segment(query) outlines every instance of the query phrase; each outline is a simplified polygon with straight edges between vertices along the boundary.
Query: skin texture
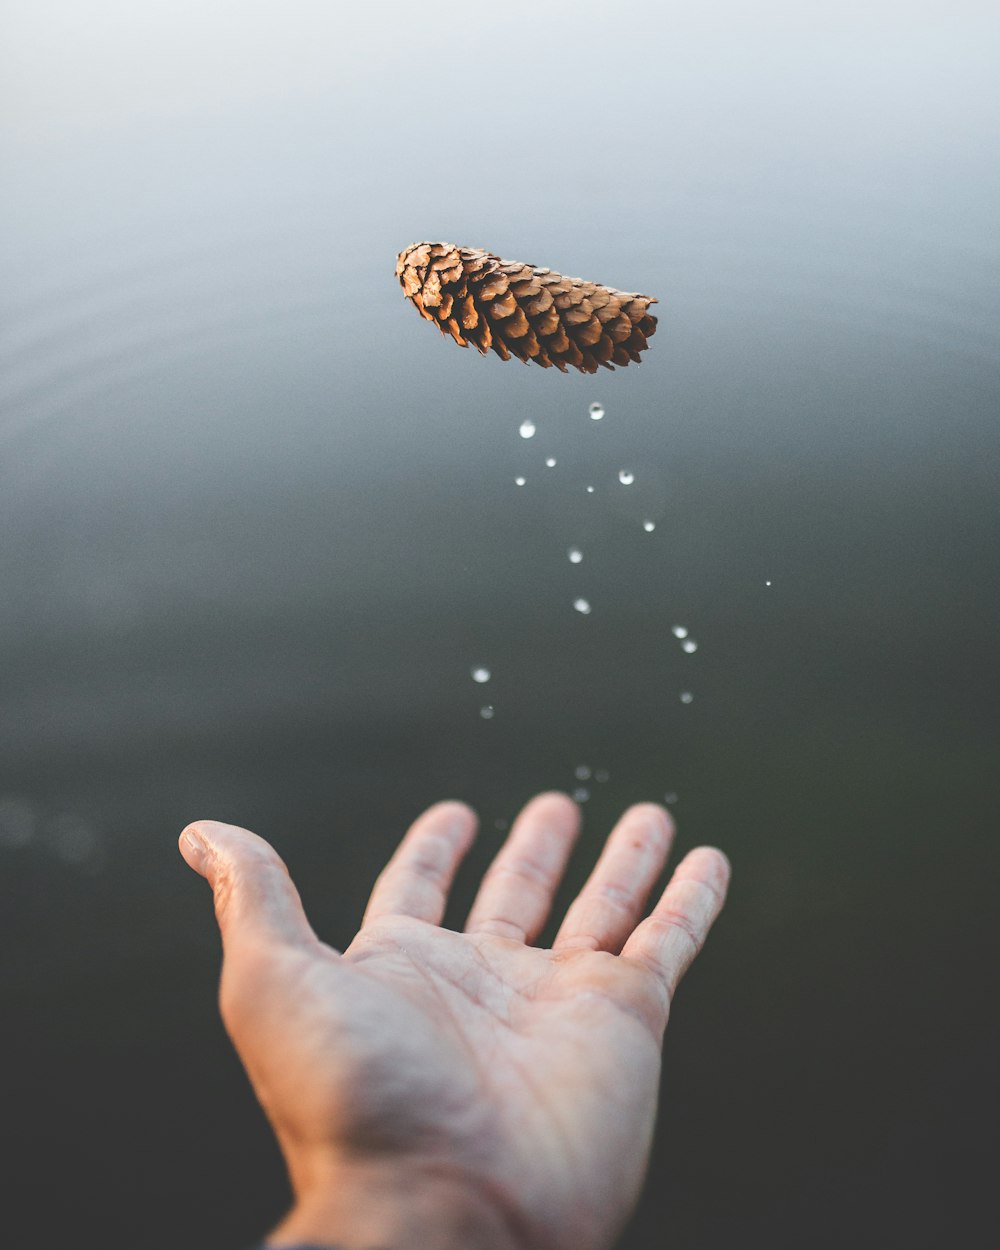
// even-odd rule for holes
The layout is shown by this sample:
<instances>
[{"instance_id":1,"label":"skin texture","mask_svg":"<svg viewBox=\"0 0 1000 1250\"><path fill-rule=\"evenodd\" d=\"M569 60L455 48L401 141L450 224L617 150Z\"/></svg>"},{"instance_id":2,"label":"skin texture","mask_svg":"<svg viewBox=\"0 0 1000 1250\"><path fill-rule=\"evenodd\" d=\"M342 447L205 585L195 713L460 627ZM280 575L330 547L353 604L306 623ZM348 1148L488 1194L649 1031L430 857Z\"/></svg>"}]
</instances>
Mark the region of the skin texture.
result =
<instances>
[{"instance_id":1,"label":"skin texture","mask_svg":"<svg viewBox=\"0 0 1000 1250\"><path fill-rule=\"evenodd\" d=\"M294 1208L267 1240L274 1247L305 1242L354 1250L448 1250L452 1247L535 1250L603 1250L612 1244L636 1201L644 1176L655 1118L662 1039L673 993L723 905L730 867L721 852L703 846L686 855L647 917L646 903L666 861L675 829L667 811L649 803L630 808L615 826L588 881L565 915L551 950L534 947L579 828L579 810L564 794L544 794L527 803L483 880L463 933L440 928L450 883L475 834L476 816L459 802L438 803L416 820L376 882L360 931L342 954L315 937L282 860L264 840L233 826L198 820L180 835L183 858L211 884L224 950L220 1003L223 1020L282 1148L295 1196Z\"/></svg>"}]
</instances>

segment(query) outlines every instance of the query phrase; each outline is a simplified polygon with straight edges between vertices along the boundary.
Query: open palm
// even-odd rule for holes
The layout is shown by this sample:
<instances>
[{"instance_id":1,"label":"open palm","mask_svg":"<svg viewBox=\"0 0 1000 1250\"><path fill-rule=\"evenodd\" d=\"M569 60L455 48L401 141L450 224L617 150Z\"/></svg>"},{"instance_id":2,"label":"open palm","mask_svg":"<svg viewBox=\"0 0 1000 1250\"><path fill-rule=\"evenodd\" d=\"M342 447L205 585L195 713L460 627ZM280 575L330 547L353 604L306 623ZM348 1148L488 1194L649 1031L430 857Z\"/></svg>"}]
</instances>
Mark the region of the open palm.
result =
<instances>
[{"instance_id":1,"label":"open palm","mask_svg":"<svg viewBox=\"0 0 1000 1250\"><path fill-rule=\"evenodd\" d=\"M205 821L190 827L181 841L185 856L212 884L225 947L221 1002L224 1020L285 1154L295 1194L308 1203L317 1190L343 1182L345 1168L367 1173L385 1166L394 1178L436 1176L466 1187L496 1216L510 1245L580 1250L608 1246L631 1210L642 1181L655 1117L661 1041L673 991L704 939L724 899L729 867L720 852L702 847L683 860L649 918L641 919L648 895L665 862L674 831L666 811L650 804L633 807L620 819L587 883L569 910L550 950L531 946L545 923L579 825L578 808L563 795L540 795L524 809L482 883L463 934L441 928L449 885L475 831L475 817L460 803L438 804L416 821L376 883L360 932L343 955L320 942L309 926L283 864L268 844L246 831Z\"/></svg>"}]
</instances>

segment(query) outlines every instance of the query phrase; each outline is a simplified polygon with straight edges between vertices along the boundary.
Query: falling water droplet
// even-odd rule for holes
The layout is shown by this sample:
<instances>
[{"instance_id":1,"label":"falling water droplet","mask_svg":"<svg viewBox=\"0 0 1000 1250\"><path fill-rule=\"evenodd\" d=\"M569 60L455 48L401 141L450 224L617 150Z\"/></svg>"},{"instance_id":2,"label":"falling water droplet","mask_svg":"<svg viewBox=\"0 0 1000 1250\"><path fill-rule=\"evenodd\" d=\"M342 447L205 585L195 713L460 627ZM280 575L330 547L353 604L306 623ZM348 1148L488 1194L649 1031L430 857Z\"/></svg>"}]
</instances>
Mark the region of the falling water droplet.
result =
<instances>
[{"instance_id":1,"label":"falling water droplet","mask_svg":"<svg viewBox=\"0 0 1000 1250\"><path fill-rule=\"evenodd\" d=\"M588 789L584 787L578 787L573 792L573 797L576 802L583 803L589 799L590 793Z\"/></svg>"},{"instance_id":2,"label":"falling water droplet","mask_svg":"<svg viewBox=\"0 0 1000 1250\"><path fill-rule=\"evenodd\" d=\"M578 780L585 781L591 777L591 770L589 766L581 764L576 767L574 771L574 775Z\"/></svg>"},{"instance_id":3,"label":"falling water droplet","mask_svg":"<svg viewBox=\"0 0 1000 1250\"><path fill-rule=\"evenodd\" d=\"M610 777L610 772L606 769L597 769L594 773L594 780L600 783L604 783L608 781Z\"/></svg>"},{"instance_id":4,"label":"falling water droplet","mask_svg":"<svg viewBox=\"0 0 1000 1250\"><path fill-rule=\"evenodd\" d=\"M589 413L592 419L596 421L602 419L605 415L605 408L600 402L594 402L589 405Z\"/></svg>"},{"instance_id":5,"label":"falling water droplet","mask_svg":"<svg viewBox=\"0 0 1000 1250\"><path fill-rule=\"evenodd\" d=\"M494 718L494 707L491 705L484 705L480 710L480 717L487 720Z\"/></svg>"},{"instance_id":6,"label":"falling water droplet","mask_svg":"<svg viewBox=\"0 0 1000 1250\"><path fill-rule=\"evenodd\" d=\"M674 625L672 628L672 632L675 637L679 639L683 639L687 637L688 632L687 628L680 625Z\"/></svg>"},{"instance_id":7,"label":"falling water droplet","mask_svg":"<svg viewBox=\"0 0 1000 1250\"><path fill-rule=\"evenodd\" d=\"M698 650L698 643L694 640L689 638L682 642L682 650L686 653L691 654Z\"/></svg>"},{"instance_id":8,"label":"falling water droplet","mask_svg":"<svg viewBox=\"0 0 1000 1250\"><path fill-rule=\"evenodd\" d=\"M478 683L484 683L490 680L491 674L490 670L484 667L474 667L471 671L472 679Z\"/></svg>"},{"instance_id":9,"label":"falling water droplet","mask_svg":"<svg viewBox=\"0 0 1000 1250\"><path fill-rule=\"evenodd\" d=\"M675 804L678 800L678 796L676 792L668 792L664 794L664 802L668 804Z\"/></svg>"},{"instance_id":10,"label":"falling water droplet","mask_svg":"<svg viewBox=\"0 0 1000 1250\"><path fill-rule=\"evenodd\" d=\"M689 704L692 703L694 697L692 692L685 691L680 694L680 701L685 704Z\"/></svg>"},{"instance_id":11,"label":"falling water droplet","mask_svg":"<svg viewBox=\"0 0 1000 1250\"><path fill-rule=\"evenodd\" d=\"M573 607L582 614L590 614L591 610L591 605L585 598L578 598L573 602Z\"/></svg>"},{"instance_id":12,"label":"falling water droplet","mask_svg":"<svg viewBox=\"0 0 1000 1250\"><path fill-rule=\"evenodd\" d=\"M623 469L618 473L619 481L624 485L629 485L633 483L635 479L634 472Z\"/></svg>"},{"instance_id":13,"label":"falling water droplet","mask_svg":"<svg viewBox=\"0 0 1000 1250\"><path fill-rule=\"evenodd\" d=\"M588 485L586 488L587 493L589 493L593 494L595 489L592 485Z\"/></svg>"},{"instance_id":14,"label":"falling water droplet","mask_svg":"<svg viewBox=\"0 0 1000 1250\"><path fill-rule=\"evenodd\" d=\"M526 478L523 476L519 476L515 478L515 482L518 487L526 485Z\"/></svg>"},{"instance_id":15,"label":"falling water droplet","mask_svg":"<svg viewBox=\"0 0 1000 1250\"><path fill-rule=\"evenodd\" d=\"M770 580L766 580L768 581L765 581L765 586L769 587L773 584Z\"/></svg>"},{"instance_id":16,"label":"falling water droplet","mask_svg":"<svg viewBox=\"0 0 1000 1250\"><path fill-rule=\"evenodd\" d=\"M548 457L545 462L547 468L555 467L557 463L556 457Z\"/></svg>"},{"instance_id":17,"label":"falling water droplet","mask_svg":"<svg viewBox=\"0 0 1000 1250\"><path fill-rule=\"evenodd\" d=\"M574 564L579 564L583 558L583 553L579 548L571 547L567 553L569 561Z\"/></svg>"},{"instance_id":18,"label":"falling water droplet","mask_svg":"<svg viewBox=\"0 0 1000 1250\"><path fill-rule=\"evenodd\" d=\"M643 528L647 533L655 531L655 522L651 520L647 520L643 522Z\"/></svg>"},{"instance_id":19,"label":"falling water droplet","mask_svg":"<svg viewBox=\"0 0 1000 1250\"><path fill-rule=\"evenodd\" d=\"M519 427L520 436L524 439L530 439L536 434L536 425L530 419L526 419Z\"/></svg>"}]
</instances>

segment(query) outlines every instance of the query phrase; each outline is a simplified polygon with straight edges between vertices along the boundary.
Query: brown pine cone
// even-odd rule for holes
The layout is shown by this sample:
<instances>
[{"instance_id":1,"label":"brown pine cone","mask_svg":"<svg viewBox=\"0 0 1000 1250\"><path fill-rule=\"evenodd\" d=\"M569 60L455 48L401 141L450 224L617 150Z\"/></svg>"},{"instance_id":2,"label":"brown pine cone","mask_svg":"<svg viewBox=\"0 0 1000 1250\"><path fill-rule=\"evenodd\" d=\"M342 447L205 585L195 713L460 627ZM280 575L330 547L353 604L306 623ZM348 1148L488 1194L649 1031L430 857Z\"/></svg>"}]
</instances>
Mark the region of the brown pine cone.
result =
<instances>
[{"instance_id":1,"label":"brown pine cone","mask_svg":"<svg viewBox=\"0 0 1000 1250\"><path fill-rule=\"evenodd\" d=\"M506 361L513 354L526 363L534 362L546 368L553 365L565 373L569 364L585 373L595 374L599 364L609 369L637 362L658 322L647 310L656 299L569 277L525 263L504 260L486 251L442 243L420 242L407 247L397 258L396 273L404 292L423 317L434 322L464 348L471 342L484 356L490 348Z\"/></svg>"}]
</instances>

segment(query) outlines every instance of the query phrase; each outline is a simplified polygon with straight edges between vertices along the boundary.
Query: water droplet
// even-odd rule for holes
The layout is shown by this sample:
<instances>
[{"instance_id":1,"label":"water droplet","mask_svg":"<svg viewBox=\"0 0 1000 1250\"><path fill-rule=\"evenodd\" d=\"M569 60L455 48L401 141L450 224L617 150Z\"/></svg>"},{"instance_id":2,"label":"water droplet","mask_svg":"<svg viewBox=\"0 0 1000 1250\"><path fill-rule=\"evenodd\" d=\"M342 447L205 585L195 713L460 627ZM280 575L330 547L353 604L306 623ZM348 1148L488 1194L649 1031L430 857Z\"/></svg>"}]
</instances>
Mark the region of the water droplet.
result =
<instances>
[{"instance_id":1,"label":"water droplet","mask_svg":"<svg viewBox=\"0 0 1000 1250\"><path fill-rule=\"evenodd\" d=\"M593 420L601 420L605 415L605 409L601 403L597 402L594 402L589 405L589 414Z\"/></svg>"},{"instance_id":2,"label":"water droplet","mask_svg":"<svg viewBox=\"0 0 1000 1250\"><path fill-rule=\"evenodd\" d=\"M647 520L643 522L643 529L647 532L653 532L655 529L655 522L651 520Z\"/></svg>"},{"instance_id":3,"label":"water droplet","mask_svg":"<svg viewBox=\"0 0 1000 1250\"><path fill-rule=\"evenodd\" d=\"M768 581L765 581L765 586L769 587L773 584L770 580L766 580Z\"/></svg>"},{"instance_id":4,"label":"water droplet","mask_svg":"<svg viewBox=\"0 0 1000 1250\"><path fill-rule=\"evenodd\" d=\"M668 804L675 804L678 800L678 796L676 792L668 792L664 794L664 802Z\"/></svg>"},{"instance_id":5,"label":"water droplet","mask_svg":"<svg viewBox=\"0 0 1000 1250\"><path fill-rule=\"evenodd\" d=\"M674 625L672 628L672 632L675 637L679 639L687 638L688 632L687 628L680 625Z\"/></svg>"},{"instance_id":6,"label":"water droplet","mask_svg":"<svg viewBox=\"0 0 1000 1250\"><path fill-rule=\"evenodd\" d=\"M484 705L480 710L480 717L487 720L494 718L495 710L492 705Z\"/></svg>"},{"instance_id":7,"label":"water droplet","mask_svg":"<svg viewBox=\"0 0 1000 1250\"><path fill-rule=\"evenodd\" d=\"M590 614L591 610L591 605L586 599L578 598L573 602L573 607L582 614Z\"/></svg>"},{"instance_id":8,"label":"water droplet","mask_svg":"<svg viewBox=\"0 0 1000 1250\"><path fill-rule=\"evenodd\" d=\"M576 802L583 803L589 799L590 793L588 789L584 787L578 787L573 792L573 797Z\"/></svg>"},{"instance_id":9,"label":"water droplet","mask_svg":"<svg viewBox=\"0 0 1000 1250\"><path fill-rule=\"evenodd\" d=\"M526 419L519 427L519 434L524 439L531 439L536 433L536 425L530 419Z\"/></svg>"},{"instance_id":10,"label":"water droplet","mask_svg":"<svg viewBox=\"0 0 1000 1250\"><path fill-rule=\"evenodd\" d=\"M569 561L574 564L579 564L583 558L583 552L578 548L573 547L569 548L567 553Z\"/></svg>"},{"instance_id":11,"label":"water droplet","mask_svg":"<svg viewBox=\"0 0 1000 1250\"><path fill-rule=\"evenodd\" d=\"M474 667L471 671L472 679L478 683L484 683L490 680L491 674L490 670L484 667Z\"/></svg>"},{"instance_id":12,"label":"water droplet","mask_svg":"<svg viewBox=\"0 0 1000 1250\"><path fill-rule=\"evenodd\" d=\"M624 485L628 485L633 483L635 479L634 472L623 469L619 471L618 477L620 482Z\"/></svg>"},{"instance_id":13,"label":"water droplet","mask_svg":"<svg viewBox=\"0 0 1000 1250\"><path fill-rule=\"evenodd\" d=\"M610 777L610 772L606 769L597 769L594 773L594 780L600 783L604 783L608 781Z\"/></svg>"},{"instance_id":14,"label":"water droplet","mask_svg":"<svg viewBox=\"0 0 1000 1250\"><path fill-rule=\"evenodd\" d=\"M557 462L556 458L552 457L548 457L545 462L546 466L550 468L556 466Z\"/></svg>"},{"instance_id":15,"label":"water droplet","mask_svg":"<svg viewBox=\"0 0 1000 1250\"><path fill-rule=\"evenodd\" d=\"M579 765L574 769L574 774L577 779L583 781L588 780L591 776L591 770L589 766L585 765Z\"/></svg>"},{"instance_id":16,"label":"water droplet","mask_svg":"<svg viewBox=\"0 0 1000 1250\"><path fill-rule=\"evenodd\" d=\"M682 642L682 650L686 653L691 654L698 650L698 643L694 640L689 638Z\"/></svg>"},{"instance_id":17,"label":"water droplet","mask_svg":"<svg viewBox=\"0 0 1000 1250\"><path fill-rule=\"evenodd\" d=\"M589 493L593 494L595 489L592 485L588 485L586 488L587 493Z\"/></svg>"},{"instance_id":18,"label":"water droplet","mask_svg":"<svg viewBox=\"0 0 1000 1250\"><path fill-rule=\"evenodd\" d=\"M515 482L517 486L524 486L526 483L526 478L523 476L519 476L515 478Z\"/></svg>"},{"instance_id":19,"label":"water droplet","mask_svg":"<svg viewBox=\"0 0 1000 1250\"><path fill-rule=\"evenodd\" d=\"M685 704L689 704L693 702L694 694L688 691L685 691L680 694L680 701Z\"/></svg>"}]
</instances>

